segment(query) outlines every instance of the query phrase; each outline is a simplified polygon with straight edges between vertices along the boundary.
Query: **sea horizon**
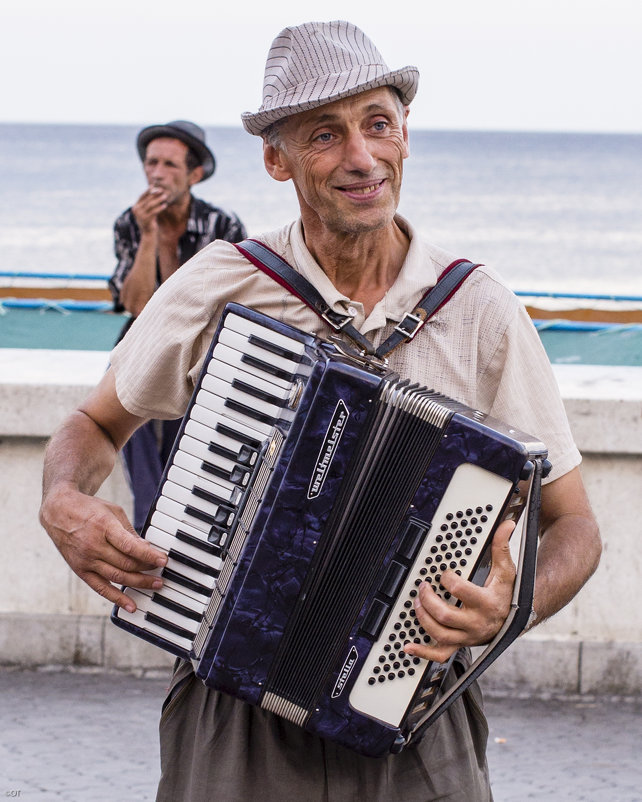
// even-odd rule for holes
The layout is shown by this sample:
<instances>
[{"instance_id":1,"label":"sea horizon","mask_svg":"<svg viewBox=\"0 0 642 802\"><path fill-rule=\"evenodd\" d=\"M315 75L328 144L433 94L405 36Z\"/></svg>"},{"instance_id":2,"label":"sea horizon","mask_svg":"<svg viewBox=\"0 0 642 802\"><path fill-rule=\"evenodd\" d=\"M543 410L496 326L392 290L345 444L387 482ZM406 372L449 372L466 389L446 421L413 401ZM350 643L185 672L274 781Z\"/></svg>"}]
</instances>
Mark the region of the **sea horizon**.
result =
<instances>
[{"instance_id":1,"label":"sea horizon","mask_svg":"<svg viewBox=\"0 0 642 802\"><path fill-rule=\"evenodd\" d=\"M407 161L399 210L421 234L454 254L494 266L513 289L642 294L642 225L642 134L625 132L417 129L409 127L411 156ZM135 150L135 137L142 124L83 122L0 122L0 271L111 274L114 266L112 227L115 219L144 189L141 166ZM194 194L240 215L251 236L280 227L299 215L292 185L274 182L262 167L261 140L244 132L240 125L203 126L218 163L214 178L195 187Z\"/></svg>"}]
</instances>

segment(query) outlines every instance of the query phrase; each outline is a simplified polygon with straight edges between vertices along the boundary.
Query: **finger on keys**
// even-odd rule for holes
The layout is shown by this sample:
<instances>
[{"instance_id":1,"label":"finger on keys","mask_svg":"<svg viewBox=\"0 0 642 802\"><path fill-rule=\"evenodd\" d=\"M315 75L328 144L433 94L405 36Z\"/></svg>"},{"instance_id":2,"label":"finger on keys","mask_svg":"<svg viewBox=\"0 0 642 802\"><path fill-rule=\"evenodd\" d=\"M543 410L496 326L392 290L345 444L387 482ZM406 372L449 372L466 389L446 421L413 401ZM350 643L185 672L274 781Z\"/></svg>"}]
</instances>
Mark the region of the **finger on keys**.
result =
<instances>
[{"instance_id":1,"label":"finger on keys","mask_svg":"<svg viewBox=\"0 0 642 802\"><path fill-rule=\"evenodd\" d=\"M138 535L135 531L123 528L115 528L108 531L107 540L118 552L130 559L122 567L126 570L135 570L139 565L142 569L163 568L167 562L167 555Z\"/></svg>"}]
</instances>

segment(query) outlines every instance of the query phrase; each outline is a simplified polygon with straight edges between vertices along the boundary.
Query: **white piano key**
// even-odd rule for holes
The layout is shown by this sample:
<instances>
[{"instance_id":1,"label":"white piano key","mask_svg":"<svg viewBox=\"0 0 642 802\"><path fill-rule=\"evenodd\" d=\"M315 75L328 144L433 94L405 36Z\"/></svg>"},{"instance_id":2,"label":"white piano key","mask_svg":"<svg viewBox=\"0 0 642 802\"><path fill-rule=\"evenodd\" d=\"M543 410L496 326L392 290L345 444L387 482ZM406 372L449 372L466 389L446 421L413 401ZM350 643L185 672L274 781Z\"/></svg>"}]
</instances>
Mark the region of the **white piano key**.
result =
<instances>
[{"instance_id":1,"label":"white piano key","mask_svg":"<svg viewBox=\"0 0 642 802\"><path fill-rule=\"evenodd\" d=\"M216 577L205 574L176 560L169 556L165 568L178 574L187 579L197 583L211 591L214 587L216 581Z\"/></svg>"},{"instance_id":2,"label":"white piano key","mask_svg":"<svg viewBox=\"0 0 642 802\"><path fill-rule=\"evenodd\" d=\"M220 557L212 556L209 560L207 555L200 549L180 540L166 532L150 526L146 531L145 535L145 539L167 553L171 551L178 552L191 559L203 564L206 569L213 570L219 573L222 563Z\"/></svg>"},{"instance_id":3,"label":"white piano key","mask_svg":"<svg viewBox=\"0 0 642 802\"><path fill-rule=\"evenodd\" d=\"M259 376L251 374L234 366L228 364L218 358L210 359L207 368L207 372L216 378L220 379L230 384L234 381L243 381L251 385L256 389L271 395L279 399L284 402L287 402L292 388L292 383L284 387L269 380L269 376Z\"/></svg>"},{"instance_id":4,"label":"white piano key","mask_svg":"<svg viewBox=\"0 0 642 802\"><path fill-rule=\"evenodd\" d=\"M195 420L189 420L184 429L184 434L198 440L207 447L212 441L212 430ZM207 449L208 457L204 457L207 461L220 467L230 473L236 464L234 461Z\"/></svg>"},{"instance_id":5,"label":"white piano key","mask_svg":"<svg viewBox=\"0 0 642 802\"><path fill-rule=\"evenodd\" d=\"M219 496L232 504L237 504L240 490L234 488L234 486L202 468L203 459L186 452L179 449L174 453L172 464L184 470L195 476L211 482L216 485L219 490Z\"/></svg>"},{"instance_id":6,"label":"white piano key","mask_svg":"<svg viewBox=\"0 0 642 802\"><path fill-rule=\"evenodd\" d=\"M152 622L146 620L144 611L138 609L133 613L120 609L118 613L119 618L132 624L152 634L158 635L176 646L184 650L190 652L192 645L192 641L182 637ZM129 594L134 592L128 589Z\"/></svg>"},{"instance_id":7,"label":"white piano key","mask_svg":"<svg viewBox=\"0 0 642 802\"><path fill-rule=\"evenodd\" d=\"M291 383L293 377L301 373L305 373L302 366L297 362L272 353L249 342L247 338L235 332L224 329L221 333L217 344L212 351L214 357L237 367L242 370L267 378L277 383ZM275 368L283 374L275 376L269 368ZM251 364L252 357L261 364L255 365ZM262 363L270 367L262 371Z\"/></svg>"},{"instance_id":8,"label":"white piano key","mask_svg":"<svg viewBox=\"0 0 642 802\"><path fill-rule=\"evenodd\" d=\"M202 591L175 580L170 576L164 576L162 567L144 572L151 576L156 576L162 579L163 585L159 592L165 592L168 588L187 596L191 597L196 603L203 604L208 604L211 594L211 589L204 585Z\"/></svg>"},{"instance_id":9,"label":"white piano key","mask_svg":"<svg viewBox=\"0 0 642 802\"><path fill-rule=\"evenodd\" d=\"M221 416L196 403L192 407L190 419L198 422L210 428L212 432L211 442L222 448L226 449L235 454L235 460L252 465L256 462L260 448L266 438L255 430L238 423L233 427L233 431L227 432L231 428L228 421L223 421Z\"/></svg>"},{"instance_id":10,"label":"white piano key","mask_svg":"<svg viewBox=\"0 0 642 802\"><path fill-rule=\"evenodd\" d=\"M191 515L185 511L184 505L166 496L159 496L156 505L156 509L177 520L188 524L194 528L200 530L205 536L209 535L211 529L211 525Z\"/></svg>"},{"instance_id":11,"label":"white piano key","mask_svg":"<svg viewBox=\"0 0 642 802\"><path fill-rule=\"evenodd\" d=\"M235 421L254 430L263 438L268 437L272 431L273 427L272 425L258 421L243 413L225 406L225 399L221 396L215 394L209 390L210 385L209 382L212 378L208 373L204 378L196 398L197 403L211 410L219 415L223 423L230 421L229 425L233 427Z\"/></svg>"},{"instance_id":12,"label":"white piano key","mask_svg":"<svg viewBox=\"0 0 642 802\"><path fill-rule=\"evenodd\" d=\"M233 505L232 499L235 494L224 486L213 481L213 475L207 476L203 476L197 475L177 465L175 460L168 472L167 479L190 490L193 488L197 488L221 500L221 502L228 502ZM198 465L202 463L194 458Z\"/></svg>"},{"instance_id":13,"label":"white piano key","mask_svg":"<svg viewBox=\"0 0 642 802\"><path fill-rule=\"evenodd\" d=\"M208 515L215 516L218 512L221 505L208 501L197 496L189 489L166 479L161 490L162 495L180 503L186 506L191 506Z\"/></svg>"},{"instance_id":14,"label":"white piano key","mask_svg":"<svg viewBox=\"0 0 642 802\"><path fill-rule=\"evenodd\" d=\"M166 512L162 511L157 507L151 517L150 525L162 530L176 537L179 530L202 543L206 552L211 550L212 545L208 539L209 528L205 531L197 528L186 522L176 518ZM163 506L176 505L175 509L181 506L169 499L165 499Z\"/></svg>"},{"instance_id":15,"label":"white piano key","mask_svg":"<svg viewBox=\"0 0 642 802\"><path fill-rule=\"evenodd\" d=\"M198 616L202 616L208 604L204 599L197 600L190 596L167 586L163 586L161 590L137 589L138 592L151 596L161 596L169 601L180 605L186 608Z\"/></svg>"},{"instance_id":16,"label":"white piano key","mask_svg":"<svg viewBox=\"0 0 642 802\"><path fill-rule=\"evenodd\" d=\"M242 334L247 337L254 335L275 345L286 349L300 356L304 355L306 347L304 343L268 328L259 323L237 315L232 312L226 316L225 323L225 327L231 330Z\"/></svg>"},{"instance_id":17,"label":"white piano key","mask_svg":"<svg viewBox=\"0 0 642 802\"><path fill-rule=\"evenodd\" d=\"M264 442L267 438L260 427L251 424L238 421L233 423L223 414L218 411L218 407L212 405L213 398L209 398L212 394L205 390L200 390L209 402L209 406L201 403L198 398L192 408L197 410L197 415L195 419L204 424L209 426L216 431L216 426L221 425L226 426L235 430L237 437L233 440L236 442L254 441L259 444Z\"/></svg>"},{"instance_id":18,"label":"white piano key","mask_svg":"<svg viewBox=\"0 0 642 802\"><path fill-rule=\"evenodd\" d=\"M191 436L187 431L199 433L197 429L188 423L185 429L186 434L182 436L179 442L179 449L198 458L205 463L223 472L221 476L217 471L210 471L204 466L204 471L212 473L212 478L232 492L235 488L247 486L250 473L250 469L218 455L209 450L208 443Z\"/></svg>"},{"instance_id":19,"label":"white piano key","mask_svg":"<svg viewBox=\"0 0 642 802\"><path fill-rule=\"evenodd\" d=\"M138 609L162 618L170 623L187 631L193 636L198 630L200 622L158 602L158 594L144 591L132 590L129 594L134 600ZM179 595L174 591L170 591L175 596ZM166 599L170 598L168 593ZM199 611L200 616L203 611Z\"/></svg>"},{"instance_id":20,"label":"white piano key","mask_svg":"<svg viewBox=\"0 0 642 802\"><path fill-rule=\"evenodd\" d=\"M185 565L169 556L165 567L153 569L145 573L154 576L159 576L163 581L163 585L190 596L199 601L207 601L216 583L216 578L195 570Z\"/></svg>"},{"instance_id":21,"label":"white piano key","mask_svg":"<svg viewBox=\"0 0 642 802\"><path fill-rule=\"evenodd\" d=\"M203 380L202 387L215 394L229 401L233 401L243 405L248 408L247 417L251 420L256 420L251 413L257 412L276 421L280 419L291 420L295 413L291 410L245 392L240 388L211 375L207 375Z\"/></svg>"}]
</instances>

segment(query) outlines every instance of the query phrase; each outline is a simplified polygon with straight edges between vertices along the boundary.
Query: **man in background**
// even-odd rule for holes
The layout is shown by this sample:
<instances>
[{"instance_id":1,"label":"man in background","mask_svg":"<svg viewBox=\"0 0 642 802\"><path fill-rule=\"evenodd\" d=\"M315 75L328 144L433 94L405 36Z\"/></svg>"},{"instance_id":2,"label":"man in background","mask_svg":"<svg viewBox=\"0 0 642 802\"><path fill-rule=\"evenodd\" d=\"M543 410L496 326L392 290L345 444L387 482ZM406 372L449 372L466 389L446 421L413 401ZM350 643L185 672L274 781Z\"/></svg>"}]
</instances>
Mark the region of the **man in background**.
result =
<instances>
[{"instance_id":1,"label":"man in background","mask_svg":"<svg viewBox=\"0 0 642 802\"><path fill-rule=\"evenodd\" d=\"M114 226L115 250L118 262L109 284L116 312L128 311L132 316L121 333L121 337L140 313L158 287L197 252L216 238L238 243L246 236L245 228L237 216L192 195L191 187L213 176L216 164L214 155L207 145L204 131L194 123L181 120L143 128L137 136L137 149L142 162L148 186L133 206L121 214ZM180 420L151 421L138 430L122 451L134 502L134 526L139 532L143 525L180 424Z\"/></svg>"}]
</instances>

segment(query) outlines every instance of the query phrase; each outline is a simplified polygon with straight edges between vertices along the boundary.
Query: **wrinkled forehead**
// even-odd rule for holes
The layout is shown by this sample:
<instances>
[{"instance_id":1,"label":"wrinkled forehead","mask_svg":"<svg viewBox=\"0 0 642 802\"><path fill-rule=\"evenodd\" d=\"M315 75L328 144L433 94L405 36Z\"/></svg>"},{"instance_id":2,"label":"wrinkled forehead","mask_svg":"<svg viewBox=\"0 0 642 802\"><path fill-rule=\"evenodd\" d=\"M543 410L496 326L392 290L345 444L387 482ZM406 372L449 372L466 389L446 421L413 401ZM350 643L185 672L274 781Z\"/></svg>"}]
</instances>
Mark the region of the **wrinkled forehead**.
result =
<instances>
[{"instance_id":1,"label":"wrinkled forehead","mask_svg":"<svg viewBox=\"0 0 642 802\"><path fill-rule=\"evenodd\" d=\"M387 86L373 89L344 98L320 105L314 108L287 117L280 121L283 130L293 131L299 128L311 125L328 123L355 118L364 117L378 113L384 113L391 114L397 112L403 116L403 105L394 88Z\"/></svg>"},{"instance_id":2,"label":"wrinkled forehead","mask_svg":"<svg viewBox=\"0 0 642 802\"><path fill-rule=\"evenodd\" d=\"M184 160L189 149L187 145L178 139L170 137L158 137L151 140L147 145L145 153L145 158L156 157L166 157Z\"/></svg>"}]
</instances>

